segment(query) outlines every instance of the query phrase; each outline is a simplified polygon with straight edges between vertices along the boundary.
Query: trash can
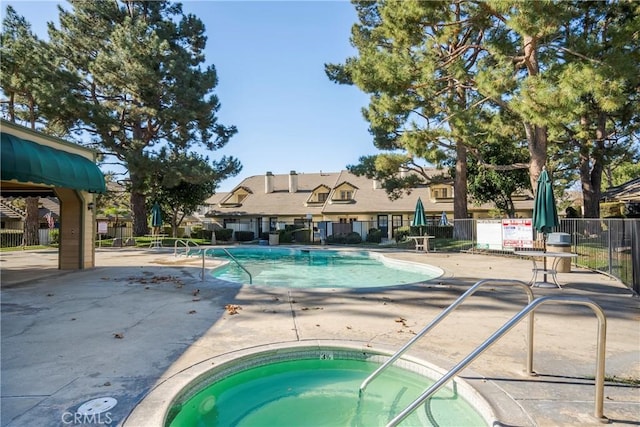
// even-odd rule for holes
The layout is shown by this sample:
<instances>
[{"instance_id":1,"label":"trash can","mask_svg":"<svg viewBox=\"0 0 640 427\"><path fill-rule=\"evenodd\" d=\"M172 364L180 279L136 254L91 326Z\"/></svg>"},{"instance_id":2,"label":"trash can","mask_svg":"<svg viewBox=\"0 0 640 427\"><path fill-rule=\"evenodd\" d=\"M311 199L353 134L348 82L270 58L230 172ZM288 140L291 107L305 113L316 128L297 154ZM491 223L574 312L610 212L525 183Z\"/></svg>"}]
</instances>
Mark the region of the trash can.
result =
<instances>
[{"instance_id":1,"label":"trash can","mask_svg":"<svg viewBox=\"0 0 640 427\"><path fill-rule=\"evenodd\" d=\"M279 245L279 234L277 233L272 233L270 234L269 235L269 245L272 246Z\"/></svg>"},{"instance_id":2,"label":"trash can","mask_svg":"<svg viewBox=\"0 0 640 427\"><path fill-rule=\"evenodd\" d=\"M546 247L549 252L560 252L571 253L571 239L570 234L566 233L551 233L548 235ZM557 264L557 272L564 273L571 272L571 258L561 258Z\"/></svg>"}]
</instances>

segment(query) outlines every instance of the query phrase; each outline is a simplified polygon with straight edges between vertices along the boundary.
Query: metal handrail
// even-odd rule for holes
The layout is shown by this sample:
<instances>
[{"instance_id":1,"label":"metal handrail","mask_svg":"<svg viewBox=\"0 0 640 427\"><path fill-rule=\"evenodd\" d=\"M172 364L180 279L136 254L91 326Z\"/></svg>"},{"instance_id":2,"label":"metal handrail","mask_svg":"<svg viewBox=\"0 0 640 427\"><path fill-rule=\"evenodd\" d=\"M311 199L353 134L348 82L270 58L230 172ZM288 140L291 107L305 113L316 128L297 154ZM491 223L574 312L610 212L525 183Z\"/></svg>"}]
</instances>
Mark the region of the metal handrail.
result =
<instances>
[{"instance_id":1,"label":"metal handrail","mask_svg":"<svg viewBox=\"0 0 640 427\"><path fill-rule=\"evenodd\" d=\"M517 280L499 279L485 279L477 282L419 332L401 348L363 381L360 386L359 393L361 395L370 382L405 353L415 342L421 338L438 324L469 297L475 293L479 288L489 284L502 285L515 285L520 287L524 290L528 297L528 304L533 301L534 295L529 285L522 281ZM531 313L531 318L529 322L528 337L527 373L532 375L533 333L533 313Z\"/></svg>"},{"instance_id":2,"label":"metal handrail","mask_svg":"<svg viewBox=\"0 0 640 427\"><path fill-rule=\"evenodd\" d=\"M248 274L249 278L249 284L252 284L252 275L226 248L216 247L210 247L202 251L202 281L205 277L205 264L206 254L209 250L214 249L212 250L219 249L225 252L229 258L233 260L238 266Z\"/></svg>"},{"instance_id":3,"label":"metal handrail","mask_svg":"<svg viewBox=\"0 0 640 427\"><path fill-rule=\"evenodd\" d=\"M606 320L603 310L594 302L588 298L575 296L547 296L538 298L529 304L506 323L485 341L429 388L388 423L386 427L393 427L402 421L428 399L456 374L467 366L488 348L515 326L526 316L530 314L541 305L547 303L562 303L588 306L593 310L598 320L597 351L595 383L595 404L594 417L604 422L603 409L605 362Z\"/></svg>"},{"instance_id":4,"label":"metal handrail","mask_svg":"<svg viewBox=\"0 0 640 427\"><path fill-rule=\"evenodd\" d=\"M186 250L185 251L185 256L188 256L190 249L190 245L188 244L192 243L196 248L199 247L198 243L190 241L191 240L183 240L179 239L175 241L174 246L174 256L178 256L178 249L179 243L183 244Z\"/></svg>"}]
</instances>

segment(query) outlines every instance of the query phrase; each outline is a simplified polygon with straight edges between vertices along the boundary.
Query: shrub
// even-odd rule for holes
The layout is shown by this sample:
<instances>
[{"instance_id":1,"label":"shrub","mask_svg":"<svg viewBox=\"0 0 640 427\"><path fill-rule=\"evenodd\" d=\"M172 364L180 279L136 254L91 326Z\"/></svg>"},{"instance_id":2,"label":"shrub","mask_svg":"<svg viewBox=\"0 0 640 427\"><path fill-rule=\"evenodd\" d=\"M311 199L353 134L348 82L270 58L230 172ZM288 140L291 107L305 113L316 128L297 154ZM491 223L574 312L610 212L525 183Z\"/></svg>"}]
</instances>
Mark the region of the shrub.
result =
<instances>
[{"instance_id":1,"label":"shrub","mask_svg":"<svg viewBox=\"0 0 640 427\"><path fill-rule=\"evenodd\" d=\"M358 244L362 243L362 239L360 235L356 232L351 232L347 234L344 233L336 234L327 237L327 243L332 244Z\"/></svg>"},{"instance_id":2,"label":"shrub","mask_svg":"<svg viewBox=\"0 0 640 427\"><path fill-rule=\"evenodd\" d=\"M279 233L279 243L292 243L293 241L293 233L289 230L281 230Z\"/></svg>"},{"instance_id":3,"label":"shrub","mask_svg":"<svg viewBox=\"0 0 640 427\"><path fill-rule=\"evenodd\" d=\"M345 244L346 242L346 234L342 233L338 234L333 234L327 237L326 239L327 243L332 244Z\"/></svg>"},{"instance_id":4,"label":"shrub","mask_svg":"<svg viewBox=\"0 0 640 427\"><path fill-rule=\"evenodd\" d=\"M212 230L201 229L196 233L196 237L194 238L211 241L212 240L213 232Z\"/></svg>"},{"instance_id":5,"label":"shrub","mask_svg":"<svg viewBox=\"0 0 640 427\"><path fill-rule=\"evenodd\" d=\"M233 229L218 229L214 231L215 235L217 241L230 241L233 235Z\"/></svg>"},{"instance_id":6,"label":"shrub","mask_svg":"<svg viewBox=\"0 0 640 427\"><path fill-rule=\"evenodd\" d=\"M58 229L53 229L49 231L50 241L51 244L58 244L61 242L59 241L60 235L60 230Z\"/></svg>"},{"instance_id":7,"label":"shrub","mask_svg":"<svg viewBox=\"0 0 640 427\"><path fill-rule=\"evenodd\" d=\"M191 228L191 230L190 237L196 239L202 239L202 231L203 231L202 227L198 226L195 226Z\"/></svg>"},{"instance_id":8,"label":"shrub","mask_svg":"<svg viewBox=\"0 0 640 427\"><path fill-rule=\"evenodd\" d=\"M396 241L399 242L406 240L406 236L411 235L411 228L408 226L404 226L396 229L395 234Z\"/></svg>"},{"instance_id":9,"label":"shrub","mask_svg":"<svg viewBox=\"0 0 640 427\"><path fill-rule=\"evenodd\" d=\"M362 238L359 233L355 232L351 232L347 235L345 240L347 244L358 244L362 243Z\"/></svg>"},{"instance_id":10,"label":"shrub","mask_svg":"<svg viewBox=\"0 0 640 427\"><path fill-rule=\"evenodd\" d=\"M370 243L381 243L382 239L382 231L376 228L371 228L368 232L367 236L366 241Z\"/></svg>"},{"instance_id":11,"label":"shrub","mask_svg":"<svg viewBox=\"0 0 640 427\"><path fill-rule=\"evenodd\" d=\"M254 240L254 232L252 231L236 231L235 234L235 239L240 242L243 242L250 241Z\"/></svg>"}]
</instances>

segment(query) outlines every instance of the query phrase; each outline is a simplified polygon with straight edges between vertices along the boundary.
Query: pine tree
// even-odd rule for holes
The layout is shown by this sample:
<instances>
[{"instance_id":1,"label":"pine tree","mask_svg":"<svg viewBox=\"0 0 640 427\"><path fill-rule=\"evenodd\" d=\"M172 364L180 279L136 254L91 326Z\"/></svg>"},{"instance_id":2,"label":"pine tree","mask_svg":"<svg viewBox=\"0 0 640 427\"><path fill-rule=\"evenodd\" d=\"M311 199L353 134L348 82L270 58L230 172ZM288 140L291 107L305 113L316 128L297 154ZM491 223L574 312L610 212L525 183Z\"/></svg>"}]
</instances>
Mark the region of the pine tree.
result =
<instances>
[{"instance_id":1,"label":"pine tree","mask_svg":"<svg viewBox=\"0 0 640 427\"><path fill-rule=\"evenodd\" d=\"M49 27L50 47L57 61L55 68L66 72L67 78L61 80L69 96L65 97L56 114L48 117L70 133L79 131L92 136L92 143L106 153L114 156L126 166L129 176L135 235L148 234L146 207L146 171L149 164L149 156L165 145L173 151L183 151L193 146L203 146L212 151L223 147L236 132L236 128L219 125L216 115L221 105L213 91L218 82L214 66L203 66L206 39L204 24L193 15L185 15L180 4L167 1L89 2L81 0L71 0L72 11L60 10L60 28Z\"/></svg>"}]
</instances>

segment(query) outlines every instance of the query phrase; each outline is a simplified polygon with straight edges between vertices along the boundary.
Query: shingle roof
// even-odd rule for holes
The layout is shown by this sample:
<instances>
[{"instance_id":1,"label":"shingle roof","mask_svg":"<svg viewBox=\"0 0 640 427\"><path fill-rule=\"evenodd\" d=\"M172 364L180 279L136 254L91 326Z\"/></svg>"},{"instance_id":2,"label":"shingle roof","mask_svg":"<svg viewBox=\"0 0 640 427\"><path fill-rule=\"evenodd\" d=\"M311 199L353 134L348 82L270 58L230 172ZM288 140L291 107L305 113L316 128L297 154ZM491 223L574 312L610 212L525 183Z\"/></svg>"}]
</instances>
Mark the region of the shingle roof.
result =
<instances>
[{"instance_id":1,"label":"shingle roof","mask_svg":"<svg viewBox=\"0 0 640 427\"><path fill-rule=\"evenodd\" d=\"M297 173L297 192L289 193L289 174L271 175L273 192L265 193L265 174L248 177L230 192L215 194L205 202L211 207L207 216L269 216L288 215L303 216L307 214L322 215L392 213L412 213L419 196L422 201L427 215L438 215L443 212L453 212L453 197L433 201L427 186L413 189L411 193L396 200L390 200L385 190L379 186L374 186L374 180L361 176L357 176L347 171L330 173ZM332 189L328 199L323 203L307 203L313 191L322 186ZM240 187L250 193L240 204L222 204ZM353 200L349 201L338 200L340 195L335 192L336 188L344 185L351 186L353 193ZM514 200L516 209L532 209L532 200ZM479 206L470 206L470 210L488 210L494 208L490 203ZM440 174L441 170L433 169L430 174Z\"/></svg>"},{"instance_id":2,"label":"shingle roof","mask_svg":"<svg viewBox=\"0 0 640 427\"><path fill-rule=\"evenodd\" d=\"M602 199L605 200L630 201L640 201L640 177L631 180L621 185L614 187L610 188L602 194Z\"/></svg>"}]
</instances>

